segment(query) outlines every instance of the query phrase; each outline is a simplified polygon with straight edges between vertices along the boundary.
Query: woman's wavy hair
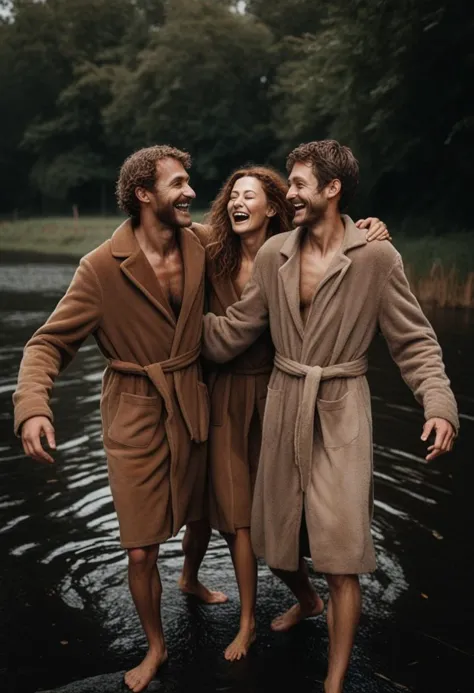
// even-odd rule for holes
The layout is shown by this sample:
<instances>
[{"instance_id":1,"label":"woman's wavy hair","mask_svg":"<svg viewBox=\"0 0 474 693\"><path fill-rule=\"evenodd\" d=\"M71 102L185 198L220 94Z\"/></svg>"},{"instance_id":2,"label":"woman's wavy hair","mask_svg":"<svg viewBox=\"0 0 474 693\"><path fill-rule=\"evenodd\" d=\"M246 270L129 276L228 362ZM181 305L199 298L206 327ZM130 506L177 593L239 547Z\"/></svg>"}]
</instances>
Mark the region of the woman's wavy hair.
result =
<instances>
[{"instance_id":1,"label":"woman's wavy hair","mask_svg":"<svg viewBox=\"0 0 474 693\"><path fill-rule=\"evenodd\" d=\"M234 278L240 267L241 257L239 236L233 232L227 209L228 204L232 190L237 180L243 177L252 177L260 181L269 203L277 213L270 218L267 233L267 238L291 230L294 213L292 206L286 199L288 187L283 177L275 169L259 166L250 166L233 172L223 185L212 205L205 222L211 226L211 238L207 247L213 269L213 273L216 278Z\"/></svg>"}]
</instances>

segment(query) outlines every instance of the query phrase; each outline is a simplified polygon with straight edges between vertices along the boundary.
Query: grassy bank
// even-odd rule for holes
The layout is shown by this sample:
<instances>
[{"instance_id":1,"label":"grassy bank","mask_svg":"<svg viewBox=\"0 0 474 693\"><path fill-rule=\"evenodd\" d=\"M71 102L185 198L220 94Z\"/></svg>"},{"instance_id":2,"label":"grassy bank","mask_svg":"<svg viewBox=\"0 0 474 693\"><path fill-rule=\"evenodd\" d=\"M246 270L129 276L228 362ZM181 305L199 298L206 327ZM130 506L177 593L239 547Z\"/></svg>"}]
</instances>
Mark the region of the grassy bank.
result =
<instances>
[{"instance_id":1,"label":"grassy bank","mask_svg":"<svg viewBox=\"0 0 474 693\"><path fill-rule=\"evenodd\" d=\"M12 222L0 222L0 251L24 251L48 254L68 255L80 257L98 246L109 237L121 222L123 218L116 217L84 217L76 220L72 218L37 218ZM200 221L206 212L193 211L193 217L194 221Z\"/></svg>"},{"instance_id":2,"label":"grassy bank","mask_svg":"<svg viewBox=\"0 0 474 693\"><path fill-rule=\"evenodd\" d=\"M444 236L426 235L415 237L400 233L391 227L395 245L402 254L412 288L421 301L442 306L457 306L474 308L474 233L457 233ZM121 220L117 217L84 217L77 220L70 218L50 218L0 223L0 251L24 251L63 255L80 256L90 251L109 237ZM193 218L197 221L201 221L205 212L193 211Z\"/></svg>"}]
</instances>

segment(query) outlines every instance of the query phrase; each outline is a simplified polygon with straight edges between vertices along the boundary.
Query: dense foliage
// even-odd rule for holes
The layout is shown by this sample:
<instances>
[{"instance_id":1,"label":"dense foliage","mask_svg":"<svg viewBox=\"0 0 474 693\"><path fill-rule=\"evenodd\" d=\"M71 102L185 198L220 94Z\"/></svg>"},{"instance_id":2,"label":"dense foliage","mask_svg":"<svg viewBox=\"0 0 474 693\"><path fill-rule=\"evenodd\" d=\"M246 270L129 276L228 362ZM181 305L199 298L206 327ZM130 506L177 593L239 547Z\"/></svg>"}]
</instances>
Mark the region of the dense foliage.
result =
<instances>
[{"instance_id":1,"label":"dense foliage","mask_svg":"<svg viewBox=\"0 0 474 693\"><path fill-rule=\"evenodd\" d=\"M284 167L285 154L299 142L331 136L351 145L361 162L362 172L358 209L394 219L416 218L444 230L468 225L474 134L474 5L464 0L334 0L320 3L305 0L11 0L0 15L0 213L4 215L66 211L75 203L85 212L114 212L113 185L122 159L135 148L155 143L167 143L190 150L194 160L193 179L204 207L233 168L250 161Z\"/></svg>"}]
</instances>

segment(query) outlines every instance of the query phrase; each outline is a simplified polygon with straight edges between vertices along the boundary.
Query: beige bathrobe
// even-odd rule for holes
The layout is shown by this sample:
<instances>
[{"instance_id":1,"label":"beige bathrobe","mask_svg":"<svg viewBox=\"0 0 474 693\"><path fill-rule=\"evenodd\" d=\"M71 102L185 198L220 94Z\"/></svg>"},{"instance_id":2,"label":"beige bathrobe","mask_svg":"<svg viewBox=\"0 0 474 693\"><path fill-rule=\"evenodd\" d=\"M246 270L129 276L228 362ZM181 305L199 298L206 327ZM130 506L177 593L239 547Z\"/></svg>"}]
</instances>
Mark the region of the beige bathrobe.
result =
<instances>
[{"instance_id":1,"label":"beige bathrobe","mask_svg":"<svg viewBox=\"0 0 474 693\"><path fill-rule=\"evenodd\" d=\"M180 313L177 321L148 260L138 245L130 222L126 221L116 230L111 239L82 259L68 290L48 320L27 343L21 364L17 389L14 395L15 415L15 430L18 434L23 423L32 416L42 415L54 420L49 401L55 377L66 367L89 334L93 335L107 360L103 381L101 404L104 445L107 457L110 484L119 522L122 547L129 548L161 543L177 531L188 521L200 519L205 515L206 467L206 441L208 433L209 407L207 389L201 379L199 359L204 299L205 251L189 229L178 231L184 267L184 294Z\"/></svg>"},{"instance_id":2,"label":"beige bathrobe","mask_svg":"<svg viewBox=\"0 0 474 693\"><path fill-rule=\"evenodd\" d=\"M299 558L299 537L303 514L307 526L311 556L316 571L338 574L364 573L375 570L375 555L370 529L373 505L371 398L366 378L368 348L379 326L405 381L424 408L425 418L442 417L458 428L457 406L444 369L441 351L434 332L410 290L399 254L390 243L369 243L348 217L343 217L346 228L343 243L316 291L305 327L302 322L299 293L301 228L272 238L258 252L252 277L239 302L227 310L227 318L208 314L204 319L204 355L222 363L245 350L269 325L276 350L275 365L269 385L263 427L263 439L254 496L251 530L254 549L273 568L297 570Z\"/></svg>"}]
</instances>

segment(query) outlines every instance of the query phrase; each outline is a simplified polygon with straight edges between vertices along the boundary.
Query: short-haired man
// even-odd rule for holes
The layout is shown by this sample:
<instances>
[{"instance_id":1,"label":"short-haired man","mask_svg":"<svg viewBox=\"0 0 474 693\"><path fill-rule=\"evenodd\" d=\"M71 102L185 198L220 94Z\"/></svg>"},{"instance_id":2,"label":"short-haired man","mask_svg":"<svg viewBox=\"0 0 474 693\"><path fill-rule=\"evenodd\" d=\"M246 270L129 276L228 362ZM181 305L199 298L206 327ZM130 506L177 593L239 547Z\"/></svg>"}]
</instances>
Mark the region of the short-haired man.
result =
<instances>
[{"instance_id":1,"label":"short-haired man","mask_svg":"<svg viewBox=\"0 0 474 693\"><path fill-rule=\"evenodd\" d=\"M21 432L25 453L40 461L54 461L42 446L41 435L45 435L50 448L56 448L49 398L55 377L67 366L87 336L93 334L108 363L103 382L101 409L110 483L120 527L121 545L128 550L130 590L148 641L149 651L140 665L126 674L125 681L132 692L144 690L167 656L160 616L161 583L156 563L160 544L188 523L183 546L186 555L183 576L196 575L207 545L210 531L205 517L206 445L208 430L208 399L206 387L202 382L199 363L204 297L205 251L189 228L191 221L188 207L195 194L189 184L190 155L169 146L155 146L137 151L123 163L117 187L119 204L129 217L104 244L83 258L69 288L51 316L26 345L14 399L16 433ZM193 585L180 585L209 602L226 601L223 594L210 592L196 580Z\"/></svg>"},{"instance_id":2,"label":"short-haired man","mask_svg":"<svg viewBox=\"0 0 474 693\"><path fill-rule=\"evenodd\" d=\"M330 647L325 693L341 693L360 612L361 599L358 574L375 570L375 555L370 530L372 511L372 434L370 396L366 379L368 347L379 327L385 336L392 356L426 414L422 437L426 441L432 431L436 433L434 443L428 447L427 461L451 449L458 425L457 406L445 373L440 347L431 327L410 290L400 256L390 243L369 243L349 218L340 214L358 185L358 165L350 149L330 139L301 145L288 156L289 186L288 199L294 204L296 230L270 238L256 256L253 275L240 300L221 317L209 314L204 318L204 355L222 363L246 349L269 325L276 350L274 369L270 380L263 427L261 454L255 489L251 529L254 549L295 594L299 603L272 623L274 630L286 630L304 618L322 613L324 605L309 583L302 555L310 555L316 570L326 574L330 595L327 613Z\"/></svg>"}]
</instances>

